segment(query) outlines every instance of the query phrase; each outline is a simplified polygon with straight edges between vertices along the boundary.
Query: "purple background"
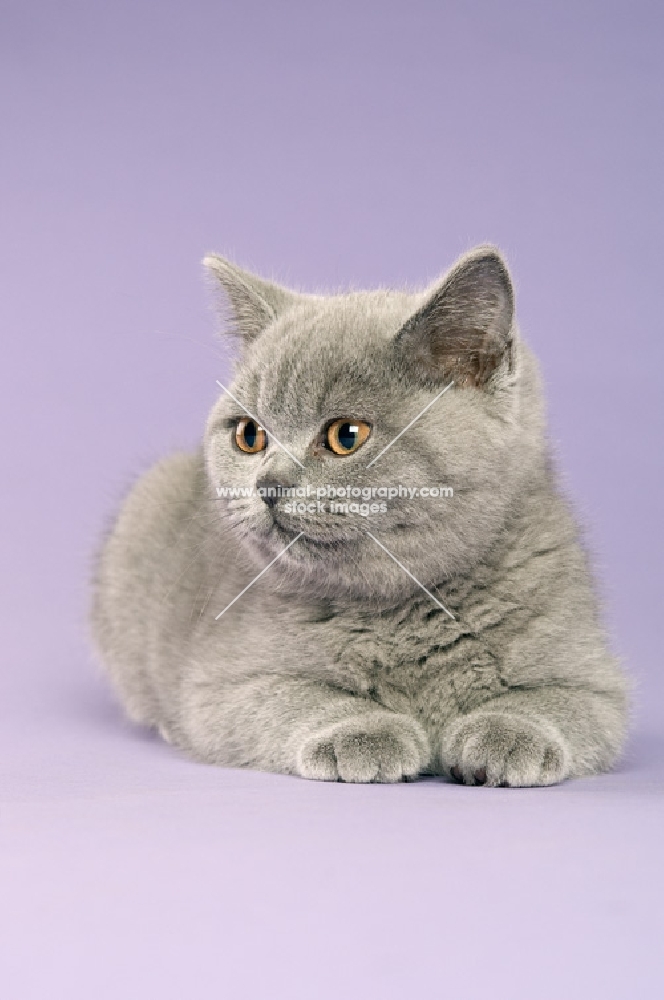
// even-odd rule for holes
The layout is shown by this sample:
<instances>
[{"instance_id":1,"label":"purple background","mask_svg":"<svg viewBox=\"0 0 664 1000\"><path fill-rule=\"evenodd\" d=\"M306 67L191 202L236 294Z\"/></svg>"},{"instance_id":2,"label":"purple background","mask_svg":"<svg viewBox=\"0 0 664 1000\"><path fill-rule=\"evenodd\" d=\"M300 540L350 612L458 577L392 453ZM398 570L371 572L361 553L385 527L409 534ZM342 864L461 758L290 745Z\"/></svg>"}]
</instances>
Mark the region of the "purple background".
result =
<instances>
[{"instance_id":1,"label":"purple background","mask_svg":"<svg viewBox=\"0 0 664 1000\"><path fill-rule=\"evenodd\" d=\"M0 27L2 227L2 657L0 720L0 992L7 1000L219 996L241 1000L436 997L518 1000L649 997L662 994L663 672L661 668L662 458L663 7L660 3L388 2L41 2L3 0ZM394 787L329 785L197 766L124 721L90 655L85 628L88 571L99 533L132 478L158 455L195 442L225 366L199 261L210 248L302 288L420 283L444 269L459 252L484 239L500 243L513 266L521 325L543 362L555 445L599 566L613 641L638 681L634 738L617 773L548 790L472 790L432 781Z\"/></svg>"}]
</instances>

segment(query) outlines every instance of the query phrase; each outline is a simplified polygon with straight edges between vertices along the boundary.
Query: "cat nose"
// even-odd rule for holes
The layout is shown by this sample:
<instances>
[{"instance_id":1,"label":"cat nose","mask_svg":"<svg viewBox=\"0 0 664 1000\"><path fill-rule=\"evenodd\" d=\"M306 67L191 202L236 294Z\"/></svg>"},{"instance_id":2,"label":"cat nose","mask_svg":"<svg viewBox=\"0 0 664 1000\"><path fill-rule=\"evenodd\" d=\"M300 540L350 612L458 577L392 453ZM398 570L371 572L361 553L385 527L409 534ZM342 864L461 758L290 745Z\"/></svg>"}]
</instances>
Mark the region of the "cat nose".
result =
<instances>
[{"instance_id":1,"label":"cat nose","mask_svg":"<svg viewBox=\"0 0 664 1000\"><path fill-rule=\"evenodd\" d=\"M260 495L265 504L271 509L275 507L278 501L279 486L281 490L293 488L293 484L279 481L273 478L265 477L257 481L257 488L263 491Z\"/></svg>"}]
</instances>

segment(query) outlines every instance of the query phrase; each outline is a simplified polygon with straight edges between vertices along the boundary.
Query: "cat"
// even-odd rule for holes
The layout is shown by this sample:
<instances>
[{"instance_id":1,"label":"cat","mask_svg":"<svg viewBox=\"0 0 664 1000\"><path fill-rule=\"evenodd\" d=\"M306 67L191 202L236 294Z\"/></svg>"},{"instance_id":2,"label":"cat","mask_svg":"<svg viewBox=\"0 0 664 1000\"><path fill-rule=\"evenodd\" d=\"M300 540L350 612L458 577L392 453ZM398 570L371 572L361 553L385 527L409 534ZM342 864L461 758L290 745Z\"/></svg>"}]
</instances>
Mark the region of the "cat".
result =
<instances>
[{"instance_id":1,"label":"cat","mask_svg":"<svg viewBox=\"0 0 664 1000\"><path fill-rule=\"evenodd\" d=\"M442 279L422 292L381 290L325 296L297 293L255 276L215 254L205 260L222 293L239 353L232 385L222 387L197 452L172 455L145 473L127 498L98 559L92 617L96 645L130 718L150 727L194 758L209 763L351 782L393 782L433 773L476 786L536 786L609 769L622 751L629 713L628 680L607 648L586 556L575 521L552 472L538 366L515 324L513 283L501 252L483 245L460 258ZM346 490L376 503L335 504L326 498Z\"/></svg>"}]
</instances>

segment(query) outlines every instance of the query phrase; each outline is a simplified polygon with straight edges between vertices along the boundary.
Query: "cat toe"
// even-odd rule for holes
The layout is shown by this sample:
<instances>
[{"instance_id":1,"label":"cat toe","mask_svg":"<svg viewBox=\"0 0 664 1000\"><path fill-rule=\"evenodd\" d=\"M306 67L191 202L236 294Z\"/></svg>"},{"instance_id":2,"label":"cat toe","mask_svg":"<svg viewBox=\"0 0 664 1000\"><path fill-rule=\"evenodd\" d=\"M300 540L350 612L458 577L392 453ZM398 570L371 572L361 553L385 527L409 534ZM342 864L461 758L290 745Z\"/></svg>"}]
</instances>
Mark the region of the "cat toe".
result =
<instances>
[{"instance_id":1,"label":"cat toe","mask_svg":"<svg viewBox=\"0 0 664 1000\"><path fill-rule=\"evenodd\" d=\"M298 773L305 777L321 780L338 780L355 783L383 782L392 783L415 777L427 765L429 754L428 739L417 722L407 717L385 713L384 717L369 716L343 720L313 735L307 740L298 757Z\"/></svg>"},{"instance_id":2,"label":"cat toe","mask_svg":"<svg viewBox=\"0 0 664 1000\"><path fill-rule=\"evenodd\" d=\"M559 733L553 725L538 719L531 719L514 714L478 711L459 720L444 737L442 749L443 770L457 781L470 785L485 785L493 787L519 787L555 784L569 775L569 756Z\"/></svg>"}]
</instances>

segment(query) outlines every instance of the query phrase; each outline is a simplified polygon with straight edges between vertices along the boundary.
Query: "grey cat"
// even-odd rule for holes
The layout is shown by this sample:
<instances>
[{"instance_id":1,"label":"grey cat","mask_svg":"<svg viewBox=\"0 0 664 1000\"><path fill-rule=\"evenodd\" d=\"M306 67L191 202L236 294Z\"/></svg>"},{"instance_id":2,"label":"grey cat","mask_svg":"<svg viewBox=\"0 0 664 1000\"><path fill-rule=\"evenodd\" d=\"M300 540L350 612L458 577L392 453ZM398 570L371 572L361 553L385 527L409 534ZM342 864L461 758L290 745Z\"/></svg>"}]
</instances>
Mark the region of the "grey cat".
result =
<instances>
[{"instance_id":1,"label":"grey cat","mask_svg":"<svg viewBox=\"0 0 664 1000\"><path fill-rule=\"evenodd\" d=\"M200 451L165 458L140 479L124 504L99 559L93 613L94 632L101 654L129 716L202 761L348 782L397 781L425 773L446 775L469 784L524 786L549 784L610 768L623 746L628 712L627 682L606 645L579 531L552 475L537 364L515 325L513 286L503 257L487 245L462 257L439 283L420 293L383 290L326 296L295 293L256 277L215 255L205 261L222 286L241 349L234 380L212 409ZM283 499L308 486L318 496L331 485L379 498L389 485L406 484L405 495L362 510ZM447 486L448 496L418 496L410 487ZM237 496L218 496L230 485Z\"/></svg>"}]
</instances>

